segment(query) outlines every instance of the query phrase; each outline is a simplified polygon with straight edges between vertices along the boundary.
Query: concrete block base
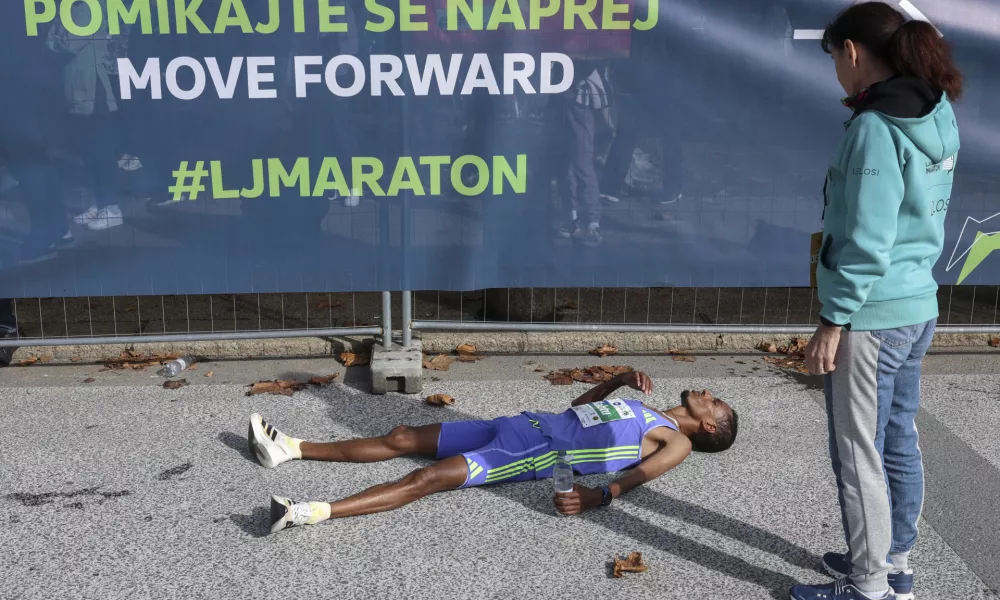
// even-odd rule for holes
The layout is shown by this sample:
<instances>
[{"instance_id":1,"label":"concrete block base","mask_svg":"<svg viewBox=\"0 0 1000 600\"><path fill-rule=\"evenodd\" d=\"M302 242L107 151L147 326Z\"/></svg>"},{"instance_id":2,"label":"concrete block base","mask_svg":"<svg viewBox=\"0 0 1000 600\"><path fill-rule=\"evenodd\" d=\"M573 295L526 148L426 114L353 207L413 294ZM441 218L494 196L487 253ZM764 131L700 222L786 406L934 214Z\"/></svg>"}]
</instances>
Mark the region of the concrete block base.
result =
<instances>
[{"instance_id":1,"label":"concrete block base","mask_svg":"<svg viewBox=\"0 0 1000 600\"><path fill-rule=\"evenodd\" d=\"M398 345L394 344L391 350L386 350L381 344L377 343L373 346L370 367L372 379L372 394L384 394L393 391L409 394L416 394L422 391L422 346L420 340L414 339L411 346L405 349Z\"/></svg>"}]
</instances>

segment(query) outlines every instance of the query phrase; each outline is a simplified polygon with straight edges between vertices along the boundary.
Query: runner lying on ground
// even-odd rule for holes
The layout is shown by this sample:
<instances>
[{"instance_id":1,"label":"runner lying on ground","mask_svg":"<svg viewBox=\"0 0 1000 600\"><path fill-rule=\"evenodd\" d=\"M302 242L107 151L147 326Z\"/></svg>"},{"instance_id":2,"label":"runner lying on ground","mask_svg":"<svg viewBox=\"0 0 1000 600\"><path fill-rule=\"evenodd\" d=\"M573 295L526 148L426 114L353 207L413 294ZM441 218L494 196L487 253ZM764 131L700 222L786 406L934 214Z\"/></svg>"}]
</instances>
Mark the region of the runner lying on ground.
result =
<instances>
[{"instance_id":1,"label":"runner lying on ground","mask_svg":"<svg viewBox=\"0 0 1000 600\"><path fill-rule=\"evenodd\" d=\"M378 485L336 502L293 502L286 498L272 495L270 512L271 532L330 519L374 513L396 509L433 493L465 487L550 478L558 451L567 451L578 475L612 472L636 467L601 490L575 485L572 492L556 494L553 502L560 513L573 514L609 504L614 498L665 473L683 461L694 450L712 453L728 449L735 441L739 418L729 405L705 391L681 393L681 405L663 412L633 400L605 400L616 390L625 385L649 395L653 384L646 374L633 371L596 386L573 401L571 409L559 414L525 412L515 417L442 423L417 427L399 426L383 437L320 443L307 442L284 435L256 414L251 415L248 435L249 447L263 466L271 468L292 459L363 463L381 461L410 454L437 458L438 462L416 470L396 482Z\"/></svg>"}]
</instances>

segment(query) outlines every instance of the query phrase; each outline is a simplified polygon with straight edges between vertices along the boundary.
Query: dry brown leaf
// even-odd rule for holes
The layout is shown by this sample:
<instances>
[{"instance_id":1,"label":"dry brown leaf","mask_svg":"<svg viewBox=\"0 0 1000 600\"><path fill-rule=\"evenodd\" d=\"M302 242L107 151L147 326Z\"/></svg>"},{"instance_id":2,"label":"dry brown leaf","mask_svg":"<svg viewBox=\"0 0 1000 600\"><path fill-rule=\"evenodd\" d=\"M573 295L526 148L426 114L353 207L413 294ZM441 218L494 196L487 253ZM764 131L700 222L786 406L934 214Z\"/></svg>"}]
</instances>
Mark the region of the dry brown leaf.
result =
<instances>
[{"instance_id":1,"label":"dry brown leaf","mask_svg":"<svg viewBox=\"0 0 1000 600\"><path fill-rule=\"evenodd\" d=\"M572 301L570 301L561 307L565 310L577 310L578 306L576 302Z\"/></svg>"},{"instance_id":2,"label":"dry brown leaf","mask_svg":"<svg viewBox=\"0 0 1000 600\"><path fill-rule=\"evenodd\" d=\"M460 355L465 354L472 355L476 354L478 349L474 344L464 343L460 344L456 347L456 353Z\"/></svg>"},{"instance_id":3,"label":"dry brown leaf","mask_svg":"<svg viewBox=\"0 0 1000 600\"><path fill-rule=\"evenodd\" d=\"M696 357L691 355L681 354L676 354L672 356L672 360L682 362L696 362Z\"/></svg>"},{"instance_id":4,"label":"dry brown leaf","mask_svg":"<svg viewBox=\"0 0 1000 600\"><path fill-rule=\"evenodd\" d=\"M29 366L39 361L39 357L35 356L33 356L20 360L18 363L19 366Z\"/></svg>"},{"instance_id":5,"label":"dry brown leaf","mask_svg":"<svg viewBox=\"0 0 1000 600\"><path fill-rule=\"evenodd\" d=\"M763 341L757 345L757 349L762 352L769 353L778 353L778 348L776 344L772 342Z\"/></svg>"},{"instance_id":6,"label":"dry brown leaf","mask_svg":"<svg viewBox=\"0 0 1000 600\"><path fill-rule=\"evenodd\" d=\"M73 356L75 357L71 357L70 361L75 363L81 361L81 358L77 357Z\"/></svg>"},{"instance_id":7,"label":"dry brown leaf","mask_svg":"<svg viewBox=\"0 0 1000 600\"><path fill-rule=\"evenodd\" d=\"M438 406L450 406L455 404L455 399L449 395L443 394L436 394L428 397L426 399L427 404Z\"/></svg>"},{"instance_id":8,"label":"dry brown leaf","mask_svg":"<svg viewBox=\"0 0 1000 600\"><path fill-rule=\"evenodd\" d=\"M621 578L625 572L644 573L648 571L648 566L644 564L641 552L633 552L623 559L616 557L614 561L613 577Z\"/></svg>"},{"instance_id":9,"label":"dry brown leaf","mask_svg":"<svg viewBox=\"0 0 1000 600\"><path fill-rule=\"evenodd\" d=\"M600 365L581 369L566 369L554 371L543 377L555 385L571 385L574 381L584 383L593 384L602 383L610 380L614 377L621 374L633 371L633 367L625 366Z\"/></svg>"},{"instance_id":10,"label":"dry brown leaf","mask_svg":"<svg viewBox=\"0 0 1000 600\"><path fill-rule=\"evenodd\" d=\"M342 352L339 357L341 362L345 367L358 366L364 366L370 364L370 356L365 354L356 354L352 352Z\"/></svg>"},{"instance_id":11,"label":"dry brown leaf","mask_svg":"<svg viewBox=\"0 0 1000 600\"><path fill-rule=\"evenodd\" d=\"M764 361L776 367L795 371L804 374L808 374L808 370L805 366L804 361L800 358L765 357L764 356Z\"/></svg>"},{"instance_id":12,"label":"dry brown leaf","mask_svg":"<svg viewBox=\"0 0 1000 600\"><path fill-rule=\"evenodd\" d=\"M607 344L601 346L590 351L590 354L602 357L602 358L611 355L615 355L618 351L617 347Z\"/></svg>"},{"instance_id":13,"label":"dry brown leaf","mask_svg":"<svg viewBox=\"0 0 1000 600\"><path fill-rule=\"evenodd\" d=\"M306 383L295 380L276 380L274 381L262 381L252 384L246 395L250 396L264 394L291 396L297 391L304 389Z\"/></svg>"},{"instance_id":14,"label":"dry brown leaf","mask_svg":"<svg viewBox=\"0 0 1000 600\"><path fill-rule=\"evenodd\" d=\"M126 369L139 370L152 366L156 366L161 365L181 357L181 355L176 353L161 355L157 355L147 356L141 353L137 353L128 350L121 352L118 359L109 359L102 361L105 368L102 370L122 370Z\"/></svg>"},{"instance_id":15,"label":"dry brown leaf","mask_svg":"<svg viewBox=\"0 0 1000 600\"><path fill-rule=\"evenodd\" d=\"M486 359L488 357L484 355L466 354L461 354L456 358L460 362L475 362Z\"/></svg>"},{"instance_id":16,"label":"dry brown leaf","mask_svg":"<svg viewBox=\"0 0 1000 600\"><path fill-rule=\"evenodd\" d=\"M39 358L39 361L43 363L48 363L52 361L53 360L53 356L49 355L44 355Z\"/></svg>"},{"instance_id":17,"label":"dry brown leaf","mask_svg":"<svg viewBox=\"0 0 1000 600\"><path fill-rule=\"evenodd\" d=\"M133 306L130 306L126 308L126 312L133 312L137 311L137 307Z\"/></svg>"},{"instance_id":18,"label":"dry brown leaf","mask_svg":"<svg viewBox=\"0 0 1000 600\"><path fill-rule=\"evenodd\" d=\"M989 342L989 346L996 348L1000 348L1000 337L993 337Z\"/></svg>"},{"instance_id":19,"label":"dry brown leaf","mask_svg":"<svg viewBox=\"0 0 1000 600\"><path fill-rule=\"evenodd\" d=\"M430 370L441 371L447 371L455 360L455 358L450 356L440 354L433 357L424 357L423 362L423 367Z\"/></svg>"},{"instance_id":20,"label":"dry brown leaf","mask_svg":"<svg viewBox=\"0 0 1000 600\"><path fill-rule=\"evenodd\" d=\"M309 381L309 384L322 387L328 385L334 381L339 375L339 373L334 373L334 374L323 376L312 377Z\"/></svg>"},{"instance_id":21,"label":"dry brown leaf","mask_svg":"<svg viewBox=\"0 0 1000 600\"><path fill-rule=\"evenodd\" d=\"M198 363L193 363L189 366L185 369L191 371L198 370Z\"/></svg>"},{"instance_id":22,"label":"dry brown leaf","mask_svg":"<svg viewBox=\"0 0 1000 600\"><path fill-rule=\"evenodd\" d=\"M205 377L210 377L208 378L214 377L214 370L211 370L204 374Z\"/></svg>"},{"instance_id":23,"label":"dry brown leaf","mask_svg":"<svg viewBox=\"0 0 1000 600\"><path fill-rule=\"evenodd\" d=\"M88 377L81 382L85 384L93 383L96 380L93 378Z\"/></svg>"},{"instance_id":24,"label":"dry brown leaf","mask_svg":"<svg viewBox=\"0 0 1000 600\"><path fill-rule=\"evenodd\" d=\"M173 390L181 388L189 385L187 379L179 379L177 380L169 380L163 383L163 387L166 389Z\"/></svg>"},{"instance_id":25,"label":"dry brown leaf","mask_svg":"<svg viewBox=\"0 0 1000 600\"><path fill-rule=\"evenodd\" d=\"M566 370L561 371L554 371L543 377L546 379L553 385L572 385L574 381L572 374Z\"/></svg>"}]
</instances>

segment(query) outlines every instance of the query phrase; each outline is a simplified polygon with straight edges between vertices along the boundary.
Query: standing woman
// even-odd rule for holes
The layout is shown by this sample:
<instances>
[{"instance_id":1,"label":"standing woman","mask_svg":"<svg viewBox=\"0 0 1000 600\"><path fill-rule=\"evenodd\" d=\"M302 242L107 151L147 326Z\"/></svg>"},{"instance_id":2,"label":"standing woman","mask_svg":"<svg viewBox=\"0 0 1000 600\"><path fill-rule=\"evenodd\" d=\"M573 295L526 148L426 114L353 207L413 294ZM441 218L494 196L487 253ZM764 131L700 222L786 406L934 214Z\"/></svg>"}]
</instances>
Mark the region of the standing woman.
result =
<instances>
[{"instance_id":1,"label":"standing woman","mask_svg":"<svg viewBox=\"0 0 1000 600\"><path fill-rule=\"evenodd\" d=\"M824 229L817 273L822 322L806 349L806 365L812 373L825 376L831 454L849 552L824 555L824 568L838 579L834 584L795 587L792 600L863 600L889 598L912 599L913 574L907 558L915 542L924 493L923 470L915 421L919 404L921 361L930 346L938 314L937 285L931 272L943 249L945 216L950 199L960 137L950 101L961 97L962 79L946 43L929 23L908 20L890 5L868 1L848 8L824 33L823 48L833 56L837 77L849 97L843 102L854 112L829 168L826 182Z\"/></svg>"}]
</instances>

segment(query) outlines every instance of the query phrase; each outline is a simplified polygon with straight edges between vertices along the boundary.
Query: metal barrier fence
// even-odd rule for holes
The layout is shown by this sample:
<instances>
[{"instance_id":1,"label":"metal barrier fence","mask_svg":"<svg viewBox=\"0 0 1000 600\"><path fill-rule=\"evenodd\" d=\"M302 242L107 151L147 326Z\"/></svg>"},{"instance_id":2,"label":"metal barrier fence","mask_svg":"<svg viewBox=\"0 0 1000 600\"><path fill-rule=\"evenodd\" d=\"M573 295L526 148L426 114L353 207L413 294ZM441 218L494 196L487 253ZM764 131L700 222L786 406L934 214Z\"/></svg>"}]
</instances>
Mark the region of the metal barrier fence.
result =
<instances>
[{"instance_id":1,"label":"metal barrier fence","mask_svg":"<svg viewBox=\"0 0 1000 600\"><path fill-rule=\"evenodd\" d=\"M536 331L808 334L816 325L819 304L814 290L803 288L536 288L532 289L495 289L461 292L277 294L20 299L12 303L19 334L0 341L0 346L36 346L229 340L297 337L380 336L386 345L391 338L382 334L386 323L401 334L398 341L408 347L414 331ZM1000 286L948 286L940 289L940 333L999 333Z\"/></svg>"}]
</instances>

